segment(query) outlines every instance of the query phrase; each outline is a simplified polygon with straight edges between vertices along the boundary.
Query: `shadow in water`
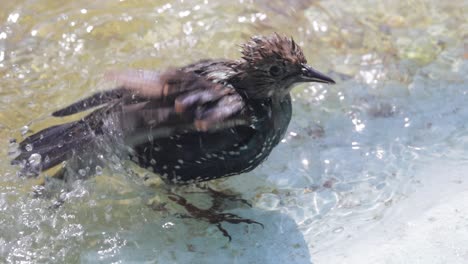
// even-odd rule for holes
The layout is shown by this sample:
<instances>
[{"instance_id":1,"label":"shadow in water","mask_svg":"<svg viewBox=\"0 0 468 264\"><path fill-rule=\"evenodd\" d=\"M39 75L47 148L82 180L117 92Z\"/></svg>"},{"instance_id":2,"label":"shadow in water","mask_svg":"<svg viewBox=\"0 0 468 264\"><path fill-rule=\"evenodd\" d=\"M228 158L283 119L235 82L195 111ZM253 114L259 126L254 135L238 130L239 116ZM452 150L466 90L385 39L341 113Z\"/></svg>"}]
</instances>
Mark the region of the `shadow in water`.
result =
<instances>
[{"instance_id":1,"label":"shadow in water","mask_svg":"<svg viewBox=\"0 0 468 264\"><path fill-rule=\"evenodd\" d=\"M311 263L311 257L303 235L294 221L286 215L278 212L266 212L253 208L245 210L235 210L241 215L260 222L264 225L264 230L258 225L236 224L222 224L232 237L231 242L218 231L216 226L192 219L165 219L166 222L144 224L127 231L106 232L111 236L119 237L121 243L112 255L105 250L110 250L116 245L108 245L104 251L102 245L98 245L82 253L82 263L101 263L120 260L126 263L215 263L225 263L227 259L232 263Z\"/></svg>"}]
</instances>

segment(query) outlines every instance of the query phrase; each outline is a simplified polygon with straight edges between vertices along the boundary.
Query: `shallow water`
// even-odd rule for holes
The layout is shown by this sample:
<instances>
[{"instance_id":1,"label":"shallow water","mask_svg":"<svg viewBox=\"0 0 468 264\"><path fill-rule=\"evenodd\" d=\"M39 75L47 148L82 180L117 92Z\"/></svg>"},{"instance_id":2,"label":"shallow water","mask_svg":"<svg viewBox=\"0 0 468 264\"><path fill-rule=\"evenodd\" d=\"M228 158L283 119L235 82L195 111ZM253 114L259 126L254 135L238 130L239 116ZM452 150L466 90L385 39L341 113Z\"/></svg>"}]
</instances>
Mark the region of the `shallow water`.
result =
<instances>
[{"instance_id":1,"label":"shallow water","mask_svg":"<svg viewBox=\"0 0 468 264\"><path fill-rule=\"evenodd\" d=\"M281 263L310 263L316 255L332 250L336 242L360 236L378 225L423 184L413 177L423 168L441 161L466 168L468 153L467 107L468 79L468 5L465 0L446 4L439 1L313 1L240 1L230 4L213 1L70 1L8 1L0 11L0 145L0 251L0 262L97 263ZM17 168L9 166L9 139L21 136L21 131L33 131L63 121L49 118L49 113L95 91L111 87L101 78L108 69L141 68L157 69L185 64L202 58L239 57L238 45L252 35L278 32L293 36L302 47L311 65L331 75L338 82L335 86L303 85L294 89L294 115L287 136L262 166L250 173L211 183L218 190L239 193L253 204L252 208L236 205L228 211L260 221L266 226L222 224L234 238L231 243L213 226L197 220L177 218L174 214L154 211L146 203L161 194L134 175L107 172L87 181L74 183L71 192L62 192L67 202L57 210L49 209L54 199L34 199L31 194L36 181L16 177ZM192 202L203 202L203 197L193 196Z\"/></svg>"}]
</instances>

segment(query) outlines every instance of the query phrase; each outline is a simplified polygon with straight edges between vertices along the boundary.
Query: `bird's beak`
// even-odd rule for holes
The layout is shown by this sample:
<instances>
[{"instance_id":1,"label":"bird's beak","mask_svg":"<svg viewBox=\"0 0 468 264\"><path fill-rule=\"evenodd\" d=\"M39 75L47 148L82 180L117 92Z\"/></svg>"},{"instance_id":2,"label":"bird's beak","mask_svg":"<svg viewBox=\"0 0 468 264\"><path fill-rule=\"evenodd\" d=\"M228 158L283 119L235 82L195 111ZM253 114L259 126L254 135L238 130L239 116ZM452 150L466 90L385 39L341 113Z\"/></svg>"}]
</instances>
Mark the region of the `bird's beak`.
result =
<instances>
[{"instance_id":1,"label":"bird's beak","mask_svg":"<svg viewBox=\"0 0 468 264\"><path fill-rule=\"evenodd\" d=\"M303 82L315 82L331 84L335 84L335 81L329 77L322 73L303 63L302 68L302 72L300 76L300 81Z\"/></svg>"}]
</instances>

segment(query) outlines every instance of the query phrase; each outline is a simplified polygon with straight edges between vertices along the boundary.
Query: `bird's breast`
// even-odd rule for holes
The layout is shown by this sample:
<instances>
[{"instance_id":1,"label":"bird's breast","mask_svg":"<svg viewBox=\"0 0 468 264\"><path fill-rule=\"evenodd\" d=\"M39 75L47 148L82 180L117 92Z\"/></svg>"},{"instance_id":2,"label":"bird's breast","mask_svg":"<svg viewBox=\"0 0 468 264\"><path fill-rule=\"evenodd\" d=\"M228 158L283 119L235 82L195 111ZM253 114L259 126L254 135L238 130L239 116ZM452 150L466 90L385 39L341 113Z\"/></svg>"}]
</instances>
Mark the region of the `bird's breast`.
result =
<instances>
[{"instance_id":1,"label":"bird's breast","mask_svg":"<svg viewBox=\"0 0 468 264\"><path fill-rule=\"evenodd\" d=\"M135 149L134 161L144 168L149 168L160 175L168 182L176 184L184 184L210 180L239 174L250 171L255 168L266 159L274 147L279 143L287 128L291 114L290 109L290 101L286 100L281 107L274 107L270 104L248 104L253 113L253 126L239 126L212 132L195 132L178 134L165 138L160 138L139 145Z\"/></svg>"}]
</instances>

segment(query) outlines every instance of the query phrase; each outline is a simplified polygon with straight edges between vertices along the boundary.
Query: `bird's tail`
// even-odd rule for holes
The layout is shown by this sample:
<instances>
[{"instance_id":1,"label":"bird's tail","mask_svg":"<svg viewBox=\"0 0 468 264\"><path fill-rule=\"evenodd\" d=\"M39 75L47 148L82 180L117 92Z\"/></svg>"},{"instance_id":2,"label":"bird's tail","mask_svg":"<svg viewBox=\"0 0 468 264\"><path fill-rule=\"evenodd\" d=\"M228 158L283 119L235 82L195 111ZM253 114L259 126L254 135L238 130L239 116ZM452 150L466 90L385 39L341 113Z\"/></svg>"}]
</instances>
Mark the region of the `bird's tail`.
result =
<instances>
[{"instance_id":1,"label":"bird's tail","mask_svg":"<svg viewBox=\"0 0 468 264\"><path fill-rule=\"evenodd\" d=\"M19 156L13 159L12 164L19 164L22 168L23 174L31 176L36 175L43 171L53 167L69 159L75 154L79 154L89 147L93 139L94 134L87 124L83 120L79 120L46 128L24 139L19 145Z\"/></svg>"}]
</instances>

